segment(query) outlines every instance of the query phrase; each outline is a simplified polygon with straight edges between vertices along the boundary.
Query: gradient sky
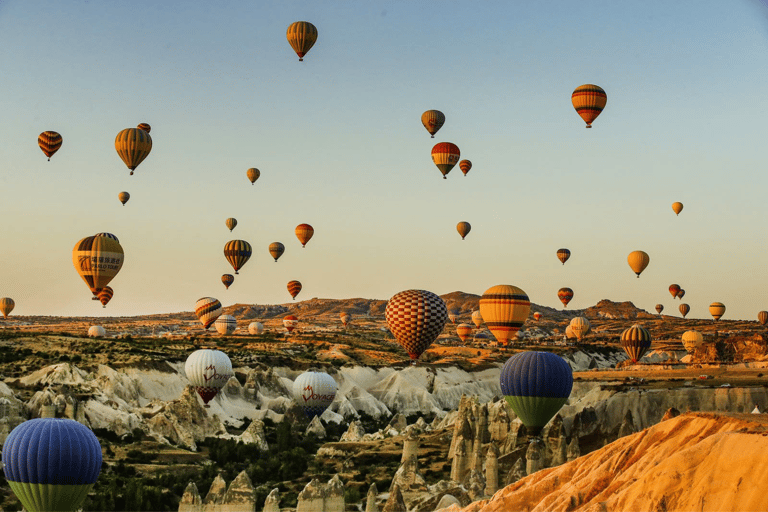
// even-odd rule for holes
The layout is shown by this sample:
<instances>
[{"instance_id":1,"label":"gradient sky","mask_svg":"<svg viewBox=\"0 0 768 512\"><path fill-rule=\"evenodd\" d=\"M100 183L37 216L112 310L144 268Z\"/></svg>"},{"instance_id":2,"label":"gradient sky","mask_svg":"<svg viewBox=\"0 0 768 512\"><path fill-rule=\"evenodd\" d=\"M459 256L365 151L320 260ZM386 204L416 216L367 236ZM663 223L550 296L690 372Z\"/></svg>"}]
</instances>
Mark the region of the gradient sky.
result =
<instances>
[{"instance_id":1,"label":"gradient sky","mask_svg":"<svg viewBox=\"0 0 768 512\"><path fill-rule=\"evenodd\" d=\"M305 286L298 298L387 298L406 288L424 288L440 294L458 290L479 294L495 284L517 284L535 303L561 308L556 291L567 285L576 293L568 309L589 307L601 299L628 300L650 311L657 302L679 317L667 287L678 282L685 290L692 318L709 318L708 303L719 300L728 306L724 319L752 319L768 305L766 297L766 119L768 115L768 9L753 1L590 1L293 2L13 1L0 3L0 206L3 220L0 253L0 295L16 299L15 315L131 315L191 310L199 296L217 296L223 304L288 302L287 281L298 278ZM116 294L107 309L102 310L72 266L71 251L77 240L103 230L118 235L126 254L123 268L111 284ZM114 135L141 122L152 124L153 150L132 176L114 150ZM605 88L609 102L589 131L570 105L571 90L587 82ZM452 141L474 165L467 178L456 167L445 181L430 159L433 144ZM251 242L255 252L228 291L219 276L233 271L222 254L224 244L235 237ZM301 64L285 39L286 27L298 19L312 22L319 30L318 41ZM37 146L37 135L46 129L61 132L64 145L49 163ZM447 123L432 140L419 117L428 108L444 111ZM640 248L652 259L639 280L627 266L627 254ZM302 221L314 225L315 237L303 250L292 230ZM273 240L286 244L284 256L275 264L266 249ZM248 167L259 167L262 176L252 187L244 175ZM464 219L473 230L463 242L454 227ZM565 267L554 255L561 246L573 251ZM223 222L231 215L240 223L231 235ZM132 195L124 208L116 197L123 189ZM674 200L686 205L678 218L670 208Z\"/></svg>"}]
</instances>

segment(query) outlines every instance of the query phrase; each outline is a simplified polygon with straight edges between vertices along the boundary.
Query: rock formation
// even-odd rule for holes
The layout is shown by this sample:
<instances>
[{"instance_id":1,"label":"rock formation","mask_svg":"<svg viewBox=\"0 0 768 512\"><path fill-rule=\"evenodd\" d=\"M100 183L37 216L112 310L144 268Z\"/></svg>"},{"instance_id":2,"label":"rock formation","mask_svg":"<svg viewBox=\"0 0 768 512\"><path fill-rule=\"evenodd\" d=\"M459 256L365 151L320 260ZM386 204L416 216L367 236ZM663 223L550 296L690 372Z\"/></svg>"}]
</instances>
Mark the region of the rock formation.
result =
<instances>
[{"instance_id":1,"label":"rock formation","mask_svg":"<svg viewBox=\"0 0 768 512\"><path fill-rule=\"evenodd\" d=\"M179 506L179 512L202 512L202 500L199 494L197 486L194 482L189 482L181 498Z\"/></svg>"},{"instance_id":2,"label":"rock formation","mask_svg":"<svg viewBox=\"0 0 768 512\"><path fill-rule=\"evenodd\" d=\"M449 507L453 505L461 506L461 502L453 496L449 494L445 494L440 500L437 505L435 512L439 512L441 510Z\"/></svg>"},{"instance_id":3,"label":"rock formation","mask_svg":"<svg viewBox=\"0 0 768 512\"><path fill-rule=\"evenodd\" d=\"M365 433L362 423L358 420L353 420L349 425L346 431L342 435L339 442L358 442L362 440Z\"/></svg>"},{"instance_id":4,"label":"rock formation","mask_svg":"<svg viewBox=\"0 0 768 512\"><path fill-rule=\"evenodd\" d=\"M221 474L217 475L212 483L206 498L201 500L197 487L193 482L188 483L179 505L179 512L255 512L255 492L251 480L243 470L231 483L228 488Z\"/></svg>"},{"instance_id":5,"label":"rock formation","mask_svg":"<svg viewBox=\"0 0 768 512\"><path fill-rule=\"evenodd\" d=\"M390 493L395 485L402 491L421 491L426 490L426 484L424 479L418 472L419 468L417 456L411 453L411 456L399 467L394 476L390 488Z\"/></svg>"},{"instance_id":6,"label":"rock formation","mask_svg":"<svg viewBox=\"0 0 768 512\"><path fill-rule=\"evenodd\" d=\"M407 460L412 456L418 456L419 442L419 436L415 430L411 430L405 438L403 444L403 449L401 459L401 464Z\"/></svg>"},{"instance_id":7,"label":"rock formation","mask_svg":"<svg viewBox=\"0 0 768 512\"><path fill-rule=\"evenodd\" d=\"M390 491L390 495L388 499L383 508L382 512L408 512L402 493L399 486L395 485Z\"/></svg>"},{"instance_id":8,"label":"rock formation","mask_svg":"<svg viewBox=\"0 0 768 512\"><path fill-rule=\"evenodd\" d=\"M511 485L515 483L526 476L526 469L524 460L522 458L518 458L513 466L509 472L506 479L506 485Z\"/></svg>"},{"instance_id":9,"label":"rock formation","mask_svg":"<svg viewBox=\"0 0 768 512\"><path fill-rule=\"evenodd\" d=\"M296 512L344 512L345 508L344 497L344 485L336 474L325 486L316 479L312 479L299 494Z\"/></svg>"},{"instance_id":10,"label":"rock formation","mask_svg":"<svg viewBox=\"0 0 768 512\"><path fill-rule=\"evenodd\" d=\"M324 439L326 436L326 431L322 424L319 416L314 416L305 431L305 436L311 433L315 435L319 439Z\"/></svg>"},{"instance_id":11,"label":"rock formation","mask_svg":"<svg viewBox=\"0 0 768 512\"><path fill-rule=\"evenodd\" d=\"M269 449L264 430L264 423L258 419L254 419L245 431L239 436L241 441L245 444L255 444L262 452L267 452Z\"/></svg>"},{"instance_id":12,"label":"rock formation","mask_svg":"<svg viewBox=\"0 0 768 512\"><path fill-rule=\"evenodd\" d=\"M280 502L279 492L278 488L274 488L265 499L265 503L262 512L280 512L279 502Z\"/></svg>"},{"instance_id":13,"label":"rock formation","mask_svg":"<svg viewBox=\"0 0 768 512\"><path fill-rule=\"evenodd\" d=\"M207 495L203 500L203 510L206 512L218 512L219 508L219 505L223 504L227 488L227 486L221 474L218 474L213 481Z\"/></svg>"},{"instance_id":14,"label":"rock formation","mask_svg":"<svg viewBox=\"0 0 768 512\"><path fill-rule=\"evenodd\" d=\"M486 483L485 494L492 497L498 489L499 479L498 449L495 444L490 444L487 451L485 461L485 475Z\"/></svg>"},{"instance_id":15,"label":"rock formation","mask_svg":"<svg viewBox=\"0 0 768 512\"><path fill-rule=\"evenodd\" d=\"M254 488L250 479L245 471L241 471L230 484L225 494L221 509L220 507L221 512L255 512L255 500L256 500Z\"/></svg>"},{"instance_id":16,"label":"rock formation","mask_svg":"<svg viewBox=\"0 0 768 512\"><path fill-rule=\"evenodd\" d=\"M573 436L570 442L567 447L567 461L569 462L576 459L581 456L578 438L577 436Z\"/></svg>"},{"instance_id":17,"label":"rock formation","mask_svg":"<svg viewBox=\"0 0 768 512\"><path fill-rule=\"evenodd\" d=\"M364 512L379 512L376 500L377 499L378 491L375 483L372 483L368 490L366 498L366 504Z\"/></svg>"}]
</instances>

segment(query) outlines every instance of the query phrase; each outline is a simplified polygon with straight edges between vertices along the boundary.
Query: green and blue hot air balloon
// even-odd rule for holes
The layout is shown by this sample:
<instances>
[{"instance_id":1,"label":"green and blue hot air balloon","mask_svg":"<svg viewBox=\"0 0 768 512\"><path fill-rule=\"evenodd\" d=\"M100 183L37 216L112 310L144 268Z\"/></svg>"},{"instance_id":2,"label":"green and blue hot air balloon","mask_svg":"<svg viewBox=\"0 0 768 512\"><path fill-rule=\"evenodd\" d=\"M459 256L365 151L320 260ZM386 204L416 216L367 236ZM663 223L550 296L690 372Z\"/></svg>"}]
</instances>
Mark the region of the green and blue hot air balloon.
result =
<instances>
[{"instance_id":1,"label":"green and blue hot air balloon","mask_svg":"<svg viewBox=\"0 0 768 512\"><path fill-rule=\"evenodd\" d=\"M573 377L571 367L564 359L552 353L527 351L516 354L507 360L500 373L500 382L502 393L511 407L526 427L530 436L539 436L542 429L567 401L573 387Z\"/></svg>"},{"instance_id":2,"label":"green and blue hot air balloon","mask_svg":"<svg viewBox=\"0 0 768 512\"><path fill-rule=\"evenodd\" d=\"M6 479L14 493L28 512L59 511L76 511L81 507L99 475L102 463L102 453L99 441L90 429L73 420L45 418L26 421L17 426L8 436L3 446L2 459Z\"/></svg>"}]
</instances>

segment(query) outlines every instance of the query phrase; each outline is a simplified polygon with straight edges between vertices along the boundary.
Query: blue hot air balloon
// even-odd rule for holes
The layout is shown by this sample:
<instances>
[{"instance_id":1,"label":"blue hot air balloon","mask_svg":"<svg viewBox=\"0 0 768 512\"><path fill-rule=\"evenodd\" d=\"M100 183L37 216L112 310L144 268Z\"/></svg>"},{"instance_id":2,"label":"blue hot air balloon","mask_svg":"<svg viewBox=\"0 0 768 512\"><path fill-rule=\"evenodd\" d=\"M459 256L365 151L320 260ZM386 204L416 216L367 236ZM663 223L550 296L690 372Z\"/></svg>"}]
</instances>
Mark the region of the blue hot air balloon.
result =
<instances>
[{"instance_id":1,"label":"blue hot air balloon","mask_svg":"<svg viewBox=\"0 0 768 512\"><path fill-rule=\"evenodd\" d=\"M500 382L502 393L509 404L526 427L530 435L538 437L542 429L567 401L573 386L573 377L571 367L564 359L552 353L528 351L516 354L507 360L500 373Z\"/></svg>"},{"instance_id":2,"label":"blue hot air balloon","mask_svg":"<svg viewBox=\"0 0 768 512\"><path fill-rule=\"evenodd\" d=\"M90 429L72 419L31 419L18 425L8 436L3 446L2 459L6 479L14 493L28 512L57 511L75 511L80 508L99 475L102 463L102 453L99 441Z\"/></svg>"}]
</instances>

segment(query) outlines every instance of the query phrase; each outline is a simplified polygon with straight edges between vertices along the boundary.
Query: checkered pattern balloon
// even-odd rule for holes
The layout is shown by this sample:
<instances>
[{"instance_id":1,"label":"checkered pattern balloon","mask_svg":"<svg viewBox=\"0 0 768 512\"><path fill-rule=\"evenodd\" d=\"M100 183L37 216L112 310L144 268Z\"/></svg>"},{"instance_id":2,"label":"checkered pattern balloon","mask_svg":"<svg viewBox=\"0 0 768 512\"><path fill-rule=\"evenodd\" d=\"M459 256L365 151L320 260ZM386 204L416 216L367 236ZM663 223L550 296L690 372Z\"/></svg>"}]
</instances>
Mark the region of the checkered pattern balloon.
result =
<instances>
[{"instance_id":1,"label":"checkered pattern balloon","mask_svg":"<svg viewBox=\"0 0 768 512\"><path fill-rule=\"evenodd\" d=\"M385 315L388 327L398 342L405 348L411 359L417 359L433 342L442 331L448 319L447 308L444 301L434 293L423 290L406 290L395 295L388 301L385 311Z\"/></svg>"}]
</instances>

